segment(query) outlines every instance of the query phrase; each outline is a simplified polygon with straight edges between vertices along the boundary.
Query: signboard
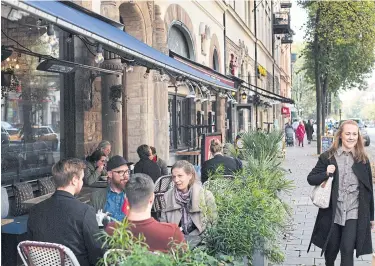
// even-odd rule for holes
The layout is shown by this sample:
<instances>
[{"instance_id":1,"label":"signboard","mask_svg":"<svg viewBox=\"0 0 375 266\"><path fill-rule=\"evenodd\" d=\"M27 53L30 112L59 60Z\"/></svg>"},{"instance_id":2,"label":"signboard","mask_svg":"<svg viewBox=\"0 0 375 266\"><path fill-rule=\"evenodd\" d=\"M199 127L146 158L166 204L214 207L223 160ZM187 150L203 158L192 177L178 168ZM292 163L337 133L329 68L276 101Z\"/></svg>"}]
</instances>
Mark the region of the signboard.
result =
<instances>
[{"instance_id":1,"label":"signboard","mask_svg":"<svg viewBox=\"0 0 375 266\"><path fill-rule=\"evenodd\" d=\"M334 137L332 136L323 136L322 135L321 140L322 153L326 151L332 146L334 139Z\"/></svg>"},{"instance_id":2,"label":"signboard","mask_svg":"<svg viewBox=\"0 0 375 266\"><path fill-rule=\"evenodd\" d=\"M211 155L210 148L210 144L213 139L217 139L218 140L222 143L222 137L221 133L217 132L213 133L207 134L202 134L201 153L201 164L205 161L210 159L214 156Z\"/></svg>"},{"instance_id":3,"label":"signboard","mask_svg":"<svg viewBox=\"0 0 375 266\"><path fill-rule=\"evenodd\" d=\"M287 107L282 107L281 110L281 114L284 115L290 115L290 109Z\"/></svg>"}]
</instances>

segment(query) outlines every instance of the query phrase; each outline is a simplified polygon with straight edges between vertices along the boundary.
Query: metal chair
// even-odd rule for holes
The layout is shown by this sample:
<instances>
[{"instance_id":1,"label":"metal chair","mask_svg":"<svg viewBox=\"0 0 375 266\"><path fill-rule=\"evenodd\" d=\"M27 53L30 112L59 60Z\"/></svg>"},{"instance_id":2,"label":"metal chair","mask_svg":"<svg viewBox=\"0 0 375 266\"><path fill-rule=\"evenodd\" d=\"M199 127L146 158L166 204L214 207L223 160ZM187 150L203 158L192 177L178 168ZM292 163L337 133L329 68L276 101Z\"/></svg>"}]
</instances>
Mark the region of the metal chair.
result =
<instances>
[{"instance_id":1,"label":"metal chair","mask_svg":"<svg viewBox=\"0 0 375 266\"><path fill-rule=\"evenodd\" d=\"M156 214L156 219L159 220L161 215L161 211L165 208L165 204L164 195L168 190L174 187L174 183L172 181L172 176L170 175L164 175L166 176L161 176L155 183L155 187L154 191L155 197L153 208L153 209Z\"/></svg>"},{"instance_id":2,"label":"metal chair","mask_svg":"<svg viewBox=\"0 0 375 266\"><path fill-rule=\"evenodd\" d=\"M80 266L79 262L74 254L69 248L65 246L60 244L44 242L30 241L23 241L18 244L17 249L20 256L25 266L40 266L51 265L74 266Z\"/></svg>"}]
</instances>

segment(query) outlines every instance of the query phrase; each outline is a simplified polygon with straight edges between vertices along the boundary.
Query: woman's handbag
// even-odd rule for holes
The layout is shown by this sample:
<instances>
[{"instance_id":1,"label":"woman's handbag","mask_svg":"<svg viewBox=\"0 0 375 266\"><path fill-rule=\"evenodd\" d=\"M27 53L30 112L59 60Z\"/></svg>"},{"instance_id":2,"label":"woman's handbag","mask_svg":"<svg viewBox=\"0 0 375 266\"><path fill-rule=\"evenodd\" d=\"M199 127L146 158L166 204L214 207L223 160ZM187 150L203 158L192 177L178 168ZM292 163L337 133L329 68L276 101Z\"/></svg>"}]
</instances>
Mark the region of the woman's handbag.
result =
<instances>
[{"instance_id":1,"label":"woman's handbag","mask_svg":"<svg viewBox=\"0 0 375 266\"><path fill-rule=\"evenodd\" d=\"M314 187L311 193L310 197L314 205L320 208L325 209L329 207L331 195L333 177L331 173L329 177L326 181L323 182L319 185Z\"/></svg>"}]
</instances>

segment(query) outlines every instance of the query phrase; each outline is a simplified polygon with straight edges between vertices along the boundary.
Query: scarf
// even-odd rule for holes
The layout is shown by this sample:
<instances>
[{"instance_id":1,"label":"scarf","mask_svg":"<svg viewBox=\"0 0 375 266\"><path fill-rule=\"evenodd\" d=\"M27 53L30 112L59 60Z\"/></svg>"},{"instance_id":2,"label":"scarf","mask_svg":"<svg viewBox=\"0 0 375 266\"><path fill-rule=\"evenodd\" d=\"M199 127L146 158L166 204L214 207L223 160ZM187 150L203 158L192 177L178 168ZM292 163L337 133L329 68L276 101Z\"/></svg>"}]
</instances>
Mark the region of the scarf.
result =
<instances>
[{"instance_id":1,"label":"scarf","mask_svg":"<svg viewBox=\"0 0 375 266\"><path fill-rule=\"evenodd\" d=\"M182 215L181 224L183 231L184 234L188 235L193 227L193 223L191 217L188 213L189 210L191 205L191 189L188 190L188 192L184 193L180 191L177 189L175 189L175 195L176 201L182 208Z\"/></svg>"}]
</instances>

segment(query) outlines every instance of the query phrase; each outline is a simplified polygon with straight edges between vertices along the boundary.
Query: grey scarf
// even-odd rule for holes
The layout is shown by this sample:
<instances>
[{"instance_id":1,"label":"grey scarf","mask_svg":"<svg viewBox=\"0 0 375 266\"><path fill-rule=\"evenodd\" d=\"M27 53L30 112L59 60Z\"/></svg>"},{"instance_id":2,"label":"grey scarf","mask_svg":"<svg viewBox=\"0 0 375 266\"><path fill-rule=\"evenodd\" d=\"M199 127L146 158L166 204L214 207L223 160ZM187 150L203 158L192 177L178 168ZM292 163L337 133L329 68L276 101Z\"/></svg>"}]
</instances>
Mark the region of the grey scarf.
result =
<instances>
[{"instance_id":1,"label":"grey scarf","mask_svg":"<svg viewBox=\"0 0 375 266\"><path fill-rule=\"evenodd\" d=\"M193 227L193 223L190 215L189 214L189 210L191 206L191 189L188 190L188 192L184 193L180 191L177 189L175 189L175 195L176 201L182 208L182 215L181 224L183 231L184 234L188 235Z\"/></svg>"}]
</instances>

